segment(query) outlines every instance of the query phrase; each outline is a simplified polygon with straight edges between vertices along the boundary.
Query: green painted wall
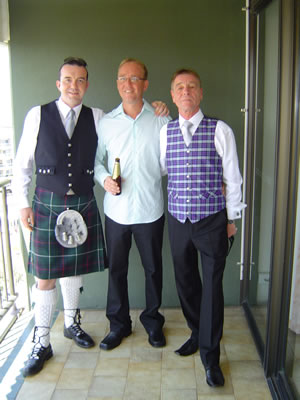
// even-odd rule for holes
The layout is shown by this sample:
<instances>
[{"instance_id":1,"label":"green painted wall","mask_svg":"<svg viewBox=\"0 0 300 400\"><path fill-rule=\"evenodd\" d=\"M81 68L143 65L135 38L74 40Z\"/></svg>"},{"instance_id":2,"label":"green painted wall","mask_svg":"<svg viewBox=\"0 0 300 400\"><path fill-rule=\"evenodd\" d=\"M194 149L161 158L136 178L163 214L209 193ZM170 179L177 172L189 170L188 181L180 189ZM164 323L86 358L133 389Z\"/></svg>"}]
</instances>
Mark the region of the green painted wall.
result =
<instances>
[{"instance_id":1,"label":"green painted wall","mask_svg":"<svg viewBox=\"0 0 300 400\"><path fill-rule=\"evenodd\" d=\"M50 101L58 96L55 84L58 68L64 58L70 55L84 57L88 61L90 86L85 98L85 104L109 111L120 103L115 81L118 64L124 57L136 57L144 61L149 69L149 87L146 98L150 100L161 99L168 104L172 115L176 117L176 109L172 103L169 91L171 74L179 67L190 67L197 70L202 78L204 90L203 111L226 121L234 129L242 168L243 136L243 116L240 111L244 103L244 51L245 33L244 14L241 9L243 5L240 0L188 0L184 2L171 0L10 0L11 54L13 100L16 145L20 138L24 117L30 107ZM107 288L107 271L100 274L93 274L85 277L85 294L82 298L83 307L105 307ZM238 235L233 251L228 259L224 280L226 304L239 304L239 272L236 264L239 260L240 247ZM131 253L129 281L131 307L144 307L144 290L143 271L137 251L134 245ZM166 228L164 246L164 277L163 306L177 306L178 302ZM103 188L96 186L96 194L102 217Z\"/></svg>"}]
</instances>

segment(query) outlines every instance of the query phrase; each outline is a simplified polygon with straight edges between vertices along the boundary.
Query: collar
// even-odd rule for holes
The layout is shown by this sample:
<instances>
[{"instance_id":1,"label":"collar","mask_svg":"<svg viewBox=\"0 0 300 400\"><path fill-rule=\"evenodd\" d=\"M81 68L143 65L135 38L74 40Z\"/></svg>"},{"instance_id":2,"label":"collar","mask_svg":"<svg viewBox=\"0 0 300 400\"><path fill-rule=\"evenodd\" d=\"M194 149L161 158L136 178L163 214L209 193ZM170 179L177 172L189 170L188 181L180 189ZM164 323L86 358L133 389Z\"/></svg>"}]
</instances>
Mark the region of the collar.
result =
<instances>
[{"instance_id":1,"label":"collar","mask_svg":"<svg viewBox=\"0 0 300 400\"><path fill-rule=\"evenodd\" d=\"M198 127L200 123L204 117L204 115L200 108L199 111L188 120L189 121L193 124L194 129L195 131ZM183 124L186 120L179 114L179 124L181 129Z\"/></svg>"},{"instance_id":2,"label":"collar","mask_svg":"<svg viewBox=\"0 0 300 400\"><path fill-rule=\"evenodd\" d=\"M71 108L65 103L63 101L60 97L56 102L58 108L61 114L62 114L65 119L67 115ZM82 103L77 106L73 108L74 112L75 112L76 120L78 119L82 106Z\"/></svg>"},{"instance_id":3,"label":"collar","mask_svg":"<svg viewBox=\"0 0 300 400\"><path fill-rule=\"evenodd\" d=\"M111 115L112 117L116 117L118 115L122 114L126 116L128 114L125 114L123 107L123 106L122 102L119 106L112 111L111 110ZM154 113L154 110L152 106L144 99L143 98L143 103L144 103L143 107L139 115L143 113L144 110L148 111L152 113Z\"/></svg>"}]
</instances>

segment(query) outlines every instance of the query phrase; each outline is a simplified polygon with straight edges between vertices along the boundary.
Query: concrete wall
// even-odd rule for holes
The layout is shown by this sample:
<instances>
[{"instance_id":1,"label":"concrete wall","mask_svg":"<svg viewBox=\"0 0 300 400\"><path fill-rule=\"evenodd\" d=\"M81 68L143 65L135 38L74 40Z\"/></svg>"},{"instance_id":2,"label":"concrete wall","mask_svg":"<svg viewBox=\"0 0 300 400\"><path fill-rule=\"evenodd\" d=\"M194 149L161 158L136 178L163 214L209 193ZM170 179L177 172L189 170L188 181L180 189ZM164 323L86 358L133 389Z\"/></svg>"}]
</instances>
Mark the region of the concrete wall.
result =
<instances>
[{"instance_id":1,"label":"concrete wall","mask_svg":"<svg viewBox=\"0 0 300 400\"><path fill-rule=\"evenodd\" d=\"M168 103L172 116L176 116L176 110L170 98L170 76L179 67L190 67L197 70L202 78L204 90L203 111L226 121L234 129L242 168L243 129L243 116L240 111L244 103L244 51L245 33L244 14L241 9L243 5L239 0L190 1L158 0L10 0L12 86L13 92L15 139L18 144L26 111L33 106L50 101L58 96L55 84L58 69L64 58L71 55L85 58L88 62L90 86L85 98L85 104L101 108L106 112L117 106L120 102L115 82L118 64L124 57L136 57L144 61L149 69L149 87L146 98L150 100L160 99ZM86 276L85 294L82 298L83 307L105 307L107 288L107 272ZM238 236L227 264L224 280L226 304L239 304L239 269L237 265L240 249ZM131 307L144 307L144 288L143 271L137 251L134 245L131 253L129 281ZM163 306L177 306L178 302L166 228L163 253L164 259L164 275ZM102 209L103 189L97 186L96 193L99 206L103 217Z\"/></svg>"}]
</instances>

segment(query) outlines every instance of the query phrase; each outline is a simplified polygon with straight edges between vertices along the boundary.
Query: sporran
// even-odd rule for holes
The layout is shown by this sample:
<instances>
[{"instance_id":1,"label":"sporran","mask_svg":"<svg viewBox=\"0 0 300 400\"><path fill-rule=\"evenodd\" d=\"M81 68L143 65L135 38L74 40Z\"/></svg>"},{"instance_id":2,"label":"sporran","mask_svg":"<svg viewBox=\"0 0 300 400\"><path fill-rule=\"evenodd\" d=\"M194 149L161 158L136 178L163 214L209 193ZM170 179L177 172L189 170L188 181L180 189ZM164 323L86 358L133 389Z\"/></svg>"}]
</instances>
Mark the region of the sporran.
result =
<instances>
[{"instance_id":1,"label":"sporran","mask_svg":"<svg viewBox=\"0 0 300 400\"><path fill-rule=\"evenodd\" d=\"M74 210L67 209L59 214L57 218L55 229L55 236L58 242L64 247L69 248L73 248L77 247L81 245L86 241L88 233L87 227L83 218L81 214Z\"/></svg>"}]
</instances>

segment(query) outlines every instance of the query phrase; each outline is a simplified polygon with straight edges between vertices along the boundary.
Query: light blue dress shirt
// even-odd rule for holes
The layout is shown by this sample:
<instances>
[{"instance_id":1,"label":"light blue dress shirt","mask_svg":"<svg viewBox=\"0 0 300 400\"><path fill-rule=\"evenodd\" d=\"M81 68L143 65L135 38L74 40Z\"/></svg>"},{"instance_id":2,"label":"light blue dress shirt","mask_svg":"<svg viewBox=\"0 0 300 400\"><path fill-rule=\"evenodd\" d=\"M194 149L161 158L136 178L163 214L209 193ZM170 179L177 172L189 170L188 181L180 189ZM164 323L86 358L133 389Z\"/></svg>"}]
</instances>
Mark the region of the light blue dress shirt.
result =
<instances>
[{"instance_id":1,"label":"light blue dress shirt","mask_svg":"<svg viewBox=\"0 0 300 400\"><path fill-rule=\"evenodd\" d=\"M122 193L118 197L106 192L104 199L104 213L116 222L124 225L154 222L162 216L164 211L163 196L161 182L160 157L160 130L171 118L155 116L154 109L144 99L144 105L140 114L134 120L125 113L121 104L115 109L100 120L98 130L98 147L95 162L95 178L103 187L106 177L112 175L115 158L120 158L122 185Z\"/></svg>"}]
</instances>

